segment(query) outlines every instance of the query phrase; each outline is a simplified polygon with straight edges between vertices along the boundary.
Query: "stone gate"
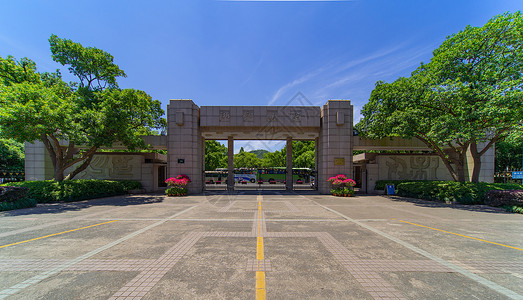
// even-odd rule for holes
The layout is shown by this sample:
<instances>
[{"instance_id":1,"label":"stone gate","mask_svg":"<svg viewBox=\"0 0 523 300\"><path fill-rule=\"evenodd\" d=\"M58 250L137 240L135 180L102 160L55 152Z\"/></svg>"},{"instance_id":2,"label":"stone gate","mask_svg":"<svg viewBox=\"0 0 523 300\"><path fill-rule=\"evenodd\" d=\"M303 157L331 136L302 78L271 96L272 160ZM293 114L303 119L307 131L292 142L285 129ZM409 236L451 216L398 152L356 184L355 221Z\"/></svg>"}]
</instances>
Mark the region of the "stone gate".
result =
<instances>
[{"instance_id":1,"label":"stone gate","mask_svg":"<svg viewBox=\"0 0 523 300\"><path fill-rule=\"evenodd\" d=\"M320 193L328 193L330 189L327 178L342 173L352 178L353 126L353 107L349 100L329 100L323 107L307 106L205 106L199 107L191 100L171 100L168 106L167 118L168 122L167 134L168 164L168 176L175 176L181 174L187 174L192 180L188 191L195 194L204 190L204 145L206 139L228 141L228 170L234 170L233 156L234 140L285 140L287 152L286 163L287 172L286 189L293 190L292 169L292 140L314 140L316 147L317 186ZM228 172L228 189L234 189L234 172Z\"/></svg>"}]
</instances>

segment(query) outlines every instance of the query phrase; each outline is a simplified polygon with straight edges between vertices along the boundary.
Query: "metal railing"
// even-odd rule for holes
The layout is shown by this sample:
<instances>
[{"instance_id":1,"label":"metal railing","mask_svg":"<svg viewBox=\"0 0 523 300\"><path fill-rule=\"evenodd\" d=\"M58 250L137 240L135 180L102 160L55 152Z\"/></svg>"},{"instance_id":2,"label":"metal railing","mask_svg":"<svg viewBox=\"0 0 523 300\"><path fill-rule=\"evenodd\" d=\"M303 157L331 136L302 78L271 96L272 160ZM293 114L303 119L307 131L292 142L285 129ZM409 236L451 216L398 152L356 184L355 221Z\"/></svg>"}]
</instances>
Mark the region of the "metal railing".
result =
<instances>
[{"instance_id":1,"label":"metal railing","mask_svg":"<svg viewBox=\"0 0 523 300\"><path fill-rule=\"evenodd\" d=\"M24 181L25 179L25 173L23 172L18 171L0 170L0 184L9 182L13 182Z\"/></svg>"}]
</instances>

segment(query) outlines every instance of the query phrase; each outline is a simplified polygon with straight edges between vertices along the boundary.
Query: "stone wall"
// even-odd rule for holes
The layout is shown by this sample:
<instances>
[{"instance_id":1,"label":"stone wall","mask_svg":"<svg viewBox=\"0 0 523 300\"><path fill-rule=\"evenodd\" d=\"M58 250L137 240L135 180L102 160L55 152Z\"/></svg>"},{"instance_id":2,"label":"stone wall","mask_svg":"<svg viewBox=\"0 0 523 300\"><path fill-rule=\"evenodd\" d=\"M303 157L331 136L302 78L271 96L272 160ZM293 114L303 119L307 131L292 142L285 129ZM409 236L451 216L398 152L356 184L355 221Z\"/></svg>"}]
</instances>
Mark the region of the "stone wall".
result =
<instances>
[{"instance_id":1,"label":"stone wall","mask_svg":"<svg viewBox=\"0 0 523 300\"><path fill-rule=\"evenodd\" d=\"M144 156L137 154L132 155L122 154L95 154L89 166L83 171L76 175L75 179L96 179L119 180L129 180L142 181L142 166L144 163ZM77 166L78 164L66 170L65 174L72 172Z\"/></svg>"}]
</instances>

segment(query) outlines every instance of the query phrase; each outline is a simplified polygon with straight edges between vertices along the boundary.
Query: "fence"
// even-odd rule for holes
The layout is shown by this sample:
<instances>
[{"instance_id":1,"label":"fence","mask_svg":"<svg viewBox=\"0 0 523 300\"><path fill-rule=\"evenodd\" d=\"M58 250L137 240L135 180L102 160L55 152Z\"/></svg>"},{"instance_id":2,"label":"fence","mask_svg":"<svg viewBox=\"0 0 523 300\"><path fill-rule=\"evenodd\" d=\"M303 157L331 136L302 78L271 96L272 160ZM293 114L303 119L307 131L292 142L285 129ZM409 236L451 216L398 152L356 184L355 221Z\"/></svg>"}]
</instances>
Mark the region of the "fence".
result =
<instances>
[{"instance_id":1,"label":"fence","mask_svg":"<svg viewBox=\"0 0 523 300\"><path fill-rule=\"evenodd\" d=\"M10 182L24 181L25 179L25 173L21 171L14 171L0 170L0 184Z\"/></svg>"},{"instance_id":2,"label":"fence","mask_svg":"<svg viewBox=\"0 0 523 300\"><path fill-rule=\"evenodd\" d=\"M514 172L519 172L523 171L523 169L513 169L509 170L507 167L507 171L497 172L494 174L494 178L495 182L502 183L522 183L523 185L522 179L516 179L512 178L513 171Z\"/></svg>"}]
</instances>

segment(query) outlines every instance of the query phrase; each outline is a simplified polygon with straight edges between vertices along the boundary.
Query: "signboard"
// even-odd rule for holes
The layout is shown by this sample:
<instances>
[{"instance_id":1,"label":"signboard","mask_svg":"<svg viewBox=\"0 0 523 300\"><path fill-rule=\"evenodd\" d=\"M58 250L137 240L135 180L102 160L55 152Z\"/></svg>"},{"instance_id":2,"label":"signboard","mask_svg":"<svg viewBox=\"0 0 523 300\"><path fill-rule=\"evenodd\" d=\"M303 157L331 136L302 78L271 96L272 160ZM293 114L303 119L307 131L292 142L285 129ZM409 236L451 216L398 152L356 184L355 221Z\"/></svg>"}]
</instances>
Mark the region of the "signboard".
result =
<instances>
[{"instance_id":1,"label":"signboard","mask_svg":"<svg viewBox=\"0 0 523 300\"><path fill-rule=\"evenodd\" d=\"M512 172L512 179L523 179L523 171L518 171L516 172Z\"/></svg>"},{"instance_id":2,"label":"signboard","mask_svg":"<svg viewBox=\"0 0 523 300\"><path fill-rule=\"evenodd\" d=\"M334 165L339 166L344 166L345 164L345 158L335 158L334 161Z\"/></svg>"},{"instance_id":3,"label":"signboard","mask_svg":"<svg viewBox=\"0 0 523 300\"><path fill-rule=\"evenodd\" d=\"M184 164L184 159L178 159L178 164Z\"/></svg>"}]
</instances>

